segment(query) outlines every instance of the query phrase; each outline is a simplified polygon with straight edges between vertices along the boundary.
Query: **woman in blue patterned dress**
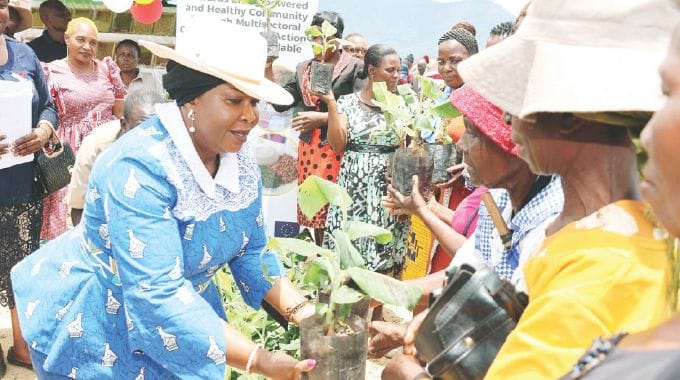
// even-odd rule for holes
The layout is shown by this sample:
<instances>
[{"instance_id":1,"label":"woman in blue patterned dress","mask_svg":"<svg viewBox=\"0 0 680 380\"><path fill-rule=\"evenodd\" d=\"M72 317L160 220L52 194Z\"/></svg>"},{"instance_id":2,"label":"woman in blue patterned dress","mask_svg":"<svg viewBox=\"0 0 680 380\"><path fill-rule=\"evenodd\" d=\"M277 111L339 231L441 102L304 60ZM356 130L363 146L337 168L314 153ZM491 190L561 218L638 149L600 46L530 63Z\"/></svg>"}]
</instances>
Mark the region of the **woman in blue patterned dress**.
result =
<instances>
[{"instance_id":1,"label":"woman in blue patterned dress","mask_svg":"<svg viewBox=\"0 0 680 380\"><path fill-rule=\"evenodd\" d=\"M399 271L405 251L407 224L399 221L381 205L381 198L387 194L387 185L385 177L389 153L394 152L398 146L396 137L392 134L372 136L374 133L385 129L385 118L381 110L372 103L374 97L372 88L374 82L386 82L389 91L395 91L398 83L400 59L396 51L387 45L377 44L368 49L364 58L364 71L360 77L369 79L366 86L358 92L343 96L336 102L333 95L318 95L328 106L329 116L328 140L333 149L344 154L337 183L349 192L353 202L348 213L348 219L374 224L392 231L394 236L391 242L381 245L370 238L363 238L355 244L364 258L369 269L384 272ZM332 206L329 210L326 226L324 245L331 245L333 232L341 228L342 212L338 207Z\"/></svg>"},{"instance_id":2,"label":"woman in blue patterned dress","mask_svg":"<svg viewBox=\"0 0 680 380\"><path fill-rule=\"evenodd\" d=\"M297 361L286 355L269 353L229 326L212 276L223 264L228 264L247 303L256 308L265 300L296 324L315 310L284 276L280 263L272 252L262 252L267 243L261 211L261 186L258 168L246 141L248 133L258 122L257 98L282 105L293 100L286 91L263 78L267 44L260 35L224 30L230 36L218 50L203 37L214 32L215 25L202 25L191 29L187 39L192 43L175 50L144 41L140 42L156 55L170 60L163 83L176 102L156 105L157 115L121 138L98 158L91 174L82 221L76 228L50 243L14 267L12 274L20 321L39 379L79 378L92 379L223 379L227 364L278 379L294 379L315 366L312 360Z\"/></svg>"}]
</instances>

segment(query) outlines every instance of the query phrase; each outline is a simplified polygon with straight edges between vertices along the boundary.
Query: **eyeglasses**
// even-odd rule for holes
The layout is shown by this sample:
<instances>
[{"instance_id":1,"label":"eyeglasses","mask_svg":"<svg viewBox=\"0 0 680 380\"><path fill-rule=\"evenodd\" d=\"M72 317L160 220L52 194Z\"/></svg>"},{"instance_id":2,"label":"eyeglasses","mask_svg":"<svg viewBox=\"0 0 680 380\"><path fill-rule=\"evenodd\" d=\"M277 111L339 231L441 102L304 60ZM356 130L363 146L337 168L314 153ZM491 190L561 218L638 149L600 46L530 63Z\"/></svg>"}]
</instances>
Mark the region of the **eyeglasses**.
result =
<instances>
[{"instance_id":1,"label":"eyeglasses","mask_svg":"<svg viewBox=\"0 0 680 380\"><path fill-rule=\"evenodd\" d=\"M367 50L368 49L362 48L358 48L350 47L346 49L351 53L356 53L365 54Z\"/></svg>"}]
</instances>

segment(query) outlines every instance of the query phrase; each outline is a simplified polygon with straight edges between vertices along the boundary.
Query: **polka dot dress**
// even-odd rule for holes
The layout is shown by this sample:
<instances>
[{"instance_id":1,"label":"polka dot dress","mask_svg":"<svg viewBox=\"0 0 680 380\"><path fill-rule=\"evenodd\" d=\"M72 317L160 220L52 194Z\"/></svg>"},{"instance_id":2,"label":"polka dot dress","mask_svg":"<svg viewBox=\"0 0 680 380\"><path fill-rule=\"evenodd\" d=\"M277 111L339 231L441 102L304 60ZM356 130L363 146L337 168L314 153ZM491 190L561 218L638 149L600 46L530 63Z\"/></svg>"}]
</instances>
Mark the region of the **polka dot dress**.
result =
<instances>
[{"instance_id":1,"label":"polka dot dress","mask_svg":"<svg viewBox=\"0 0 680 380\"><path fill-rule=\"evenodd\" d=\"M321 130L316 128L311 134L310 144L300 140L298 148L298 161L297 165L298 173L298 184L300 184L312 174L336 183L342 160L342 154L334 151L329 144L322 143L320 138ZM310 220L305 217L298 206L298 224L311 228L324 228L329 207L325 207L321 210Z\"/></svg>"}]
</instances>

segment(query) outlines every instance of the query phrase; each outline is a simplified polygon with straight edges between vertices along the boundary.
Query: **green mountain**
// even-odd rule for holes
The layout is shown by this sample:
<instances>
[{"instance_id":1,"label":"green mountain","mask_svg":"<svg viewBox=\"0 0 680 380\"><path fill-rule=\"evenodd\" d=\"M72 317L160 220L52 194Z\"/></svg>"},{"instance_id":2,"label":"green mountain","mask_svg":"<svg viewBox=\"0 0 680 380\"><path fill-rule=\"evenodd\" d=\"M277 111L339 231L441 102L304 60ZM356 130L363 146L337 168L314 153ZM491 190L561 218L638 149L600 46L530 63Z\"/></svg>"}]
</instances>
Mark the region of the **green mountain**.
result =
<instances>
[{"instance_id":1,"label":"green mountain","mask_svg":"<svg viewBox=\"0 0 680 380\"><path fill-rule=\"evenodd\" d=\"M319 0L319 10L334 10L342 14L345 24L345 33L358 32L364 35L370 43L386 43L394 47L403 56L411 52L417 58L425 54L436 60L437 52L437 40L457 22L463 20L469 21L475 25L480 49L484 48L489 32L493 26L501 22L514 20L515 16L510 14L502 7L488 0L470 0L451 3L441 3L429 0Z\"/></svg>"}]
</instances>

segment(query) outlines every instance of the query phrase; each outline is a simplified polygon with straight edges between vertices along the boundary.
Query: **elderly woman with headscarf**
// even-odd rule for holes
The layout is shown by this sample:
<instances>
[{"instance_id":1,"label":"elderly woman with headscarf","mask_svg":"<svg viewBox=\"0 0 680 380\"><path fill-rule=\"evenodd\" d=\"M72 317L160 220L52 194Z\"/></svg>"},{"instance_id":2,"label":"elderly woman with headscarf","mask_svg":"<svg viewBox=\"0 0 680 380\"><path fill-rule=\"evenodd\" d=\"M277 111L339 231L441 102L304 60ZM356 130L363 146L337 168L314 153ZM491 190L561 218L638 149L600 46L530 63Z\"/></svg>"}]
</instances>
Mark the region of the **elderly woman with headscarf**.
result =
<instances>
[{"instance_id":1,"label":"elderly woman with headscarf","mask_svg":"<svg viewBox=\"0 0 680 380\"><path fill-rule=\"evenodd\" d=\"M77 227L46 245L13 268L13 277L23 333L29 345L36 373L40 379L70 377L98 379L144 378L223 379L226 364L277 379L294 379L315 366L314 360L298 361L288 355L267 352L228 325L222 303L212 277L227 263L246 302L256 308L265 300L293 323L313 314L314 309L285 276L275 253L264 250L267 242L261 207L262 188L258 168L247 142L248 133L258 123L257 103L259 98L275 104L289 104L293 98L279 86L265 79L266 41L257 34L230 30L225 24L202 23L186 31L190 45L181 45L175 50L142 40L141 44L160 57L170 60L163 83L175 102L156 105L156 115L122 137L98 158L91 173L82 222ZM207 33L231 34L218 50L203 38Z\"/></svg>"},{"instance_id":2,"label":"elderly woman with headscarf","mask_svg":"<svg viewBox=\"0 0 680 380\"><path fill-rule=\"evenodd\" d=\"M534 0L526 17L514 36L463 63L459 69L466 84L512 115L513 140L518 146L520 155L535 173L561 175L565 200L563 212L546 230L547 237L541 249L535 252L523 268L530 301L515 329L508 337L487 374L486 379L554 378L563 375L597 336L608 336L619 331L639 332L657 324L669 317L668 280L671 267L665 237L649 217L648 207L640 201L636 154L627 128L639 128L645 124L662 99L656 69L663 57L672 30L679 20L678 13L666 0L639 0L623 3L611 0L594 3L585 1Z\"/></svg>"},{"instance_id":3,"label":"elderly woman with headscarf","mask_svg":"<svg viewBox=\"0 0 680 380\"><path fill-rule=\"evenodd\" d=\"M453 258L452 267L463 263L483 261L501 277L515 284L522 283L521 271L517 270L531 252L540 246L545 235L544 231L546 224L552 221L562 209L563 201L562 190L559 178L555 176L540 176L532 173L526 163L517 156L517 148L511 140L511 128L503 120L501 110L483 98L470 88L464 88L453 94L453 104L464 114L466 131L457 144L469 171L470 180L475 186L488 185L504 220L513 230L509 247L505 247L487 208L483 204L479 211L478 225L467 239L434 215L418 190L416 177L411 196L405 197L390 186L392 197L399 206L422 217L425 223ZM397 329L386 322L373 322L371 326L375 334L368 348L380 354L386 350L403 344L404 329ZM425 290L421 302L426 302L433 290L441 287L446 278L445 270L442 269L425 277L409 281ZM400 363L393 363L386 368L385 378L396 375L391 371ZM416 373L423 370L419 366L415 366Z\"/></svg>"}]
</instances>

